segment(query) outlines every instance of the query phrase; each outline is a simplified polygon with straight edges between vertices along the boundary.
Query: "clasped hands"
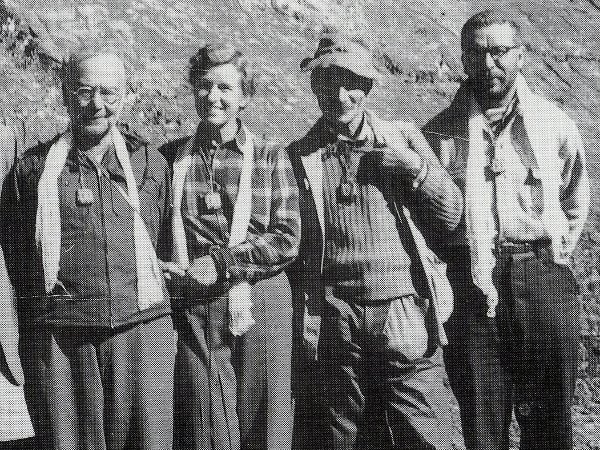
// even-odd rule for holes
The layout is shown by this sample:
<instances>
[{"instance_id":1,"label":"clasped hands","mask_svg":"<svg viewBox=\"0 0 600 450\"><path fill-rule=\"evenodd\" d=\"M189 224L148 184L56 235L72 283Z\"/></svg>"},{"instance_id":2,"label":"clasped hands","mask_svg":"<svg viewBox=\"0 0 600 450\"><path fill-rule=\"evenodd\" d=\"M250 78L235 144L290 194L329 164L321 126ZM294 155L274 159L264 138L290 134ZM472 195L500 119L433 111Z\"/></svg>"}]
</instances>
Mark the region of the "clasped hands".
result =
<instances>
[{"instance_id":1,"label":"clasped hands","mask_svg":"<svg viewBox=\"0 0 600 450\"><path fill-rule=\"evenodd\" d=\"M212 287L218 281L218 273L213 259L210 255L208 255L195 259L185 271L178 263L171 262L158 261L171 292L177 296L183 296L183 292L187 289L191 289L192 292Z\"/></svg>"}]
</instances>

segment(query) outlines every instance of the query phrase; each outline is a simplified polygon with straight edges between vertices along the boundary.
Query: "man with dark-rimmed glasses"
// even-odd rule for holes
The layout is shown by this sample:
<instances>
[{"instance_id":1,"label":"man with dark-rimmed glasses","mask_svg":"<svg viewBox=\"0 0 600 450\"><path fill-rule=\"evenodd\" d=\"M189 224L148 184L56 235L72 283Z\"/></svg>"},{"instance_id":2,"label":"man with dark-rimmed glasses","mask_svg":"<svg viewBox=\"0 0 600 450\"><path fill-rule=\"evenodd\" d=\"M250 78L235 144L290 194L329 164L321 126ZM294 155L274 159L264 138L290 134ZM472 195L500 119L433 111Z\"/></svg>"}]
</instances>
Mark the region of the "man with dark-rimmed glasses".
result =
<instances>
[{"instance_id":1,"label":"man with dark-rimmed glasses","mask_svg":"<svg viewBox=\"0 0 600 450\"><path fill-rule=\"evenodd\" d=\"M461 40L463 65L468 78L458 91L451 105L425 126L424 133L443 164L465 194L465 216L451 239L439 243L438 252L448 263L450 280L455 291L455 309L446 326L450 343L444 354L451 385L459 403L466 446L470 449L509 449L509 430L513 407L521 429L521 449L572 449L571 405L576 373L579 307L576 295L577 287L568 263L588 213L589 185L585 167L582 140L574 122L553 104L531 92L521 72L525 60L517 24L501 11L484 11L470 18L463 26Z\"/></svg>"}]
</instances>

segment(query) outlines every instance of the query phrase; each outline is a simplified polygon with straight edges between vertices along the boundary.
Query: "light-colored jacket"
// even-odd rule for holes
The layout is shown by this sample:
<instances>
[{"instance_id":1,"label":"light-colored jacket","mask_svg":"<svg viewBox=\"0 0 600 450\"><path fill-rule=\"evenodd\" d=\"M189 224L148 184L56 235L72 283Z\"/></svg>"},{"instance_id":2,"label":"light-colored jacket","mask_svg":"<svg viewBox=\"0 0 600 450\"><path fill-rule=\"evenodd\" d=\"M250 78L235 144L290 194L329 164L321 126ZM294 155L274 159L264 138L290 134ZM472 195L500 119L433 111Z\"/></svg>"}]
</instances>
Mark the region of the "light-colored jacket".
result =
<instances>
[{"instance_id":1,"label":"light-colored jacket","mask_svg":"<svg viewBox=\"0 0 600 450\"><path fill-rule=\"evenodd\" d=\"M590 195L589 181L585 165L584 148L580 134L574 121L564 112L551 102L533 93L527 86L523 77L519 76L517 93L525 130L523 137L528 140L535 158L543 188L544 204L547 210L542 214L542 221L548 237L552 239L554 258L557 263L567 263L578 240L588 214ZM464 192L469 143L469 88L466 83L458 91L451 105L431 120L423 129L423 133L436 154L455 182ZM447 245L468 245L465 235L465 224L463 220Z\"/></svg>"},{"instance_id":2,"label":"light-colored jacket","mask_svg":"<svg viewBox=\"0 0 600 450\"><path fill-rule=\"evenodd\" d=\"M0 249L0 358L5 359L0 361L0 442L27 438L33 436L33 430L26 405L23 390L24 376L18 352L19 337L14 292L10 283L2 250ZM11 127L0 124L0 180L4 180L14 160L15 136Z\"/></svg>"}]
</instances>

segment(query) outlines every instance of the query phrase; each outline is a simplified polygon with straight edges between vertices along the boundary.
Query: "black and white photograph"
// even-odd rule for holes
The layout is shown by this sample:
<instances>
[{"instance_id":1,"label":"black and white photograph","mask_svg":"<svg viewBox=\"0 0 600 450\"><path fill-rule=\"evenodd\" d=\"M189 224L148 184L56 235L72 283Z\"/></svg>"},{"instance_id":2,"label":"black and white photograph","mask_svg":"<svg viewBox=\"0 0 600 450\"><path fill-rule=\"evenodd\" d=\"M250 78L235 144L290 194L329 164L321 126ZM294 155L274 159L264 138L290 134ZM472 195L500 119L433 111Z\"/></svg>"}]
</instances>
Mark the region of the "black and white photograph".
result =
<instances>
[{"instance_id":1,"label":"black and white photograph","mask_svg":"<svg viewBox=\"0 0 600 450\"><path fill-rule=\"evenodd\" d=\"M0 0L0 450L600 450L600 1L587 0Z\"/></svg>"}]
</instances>

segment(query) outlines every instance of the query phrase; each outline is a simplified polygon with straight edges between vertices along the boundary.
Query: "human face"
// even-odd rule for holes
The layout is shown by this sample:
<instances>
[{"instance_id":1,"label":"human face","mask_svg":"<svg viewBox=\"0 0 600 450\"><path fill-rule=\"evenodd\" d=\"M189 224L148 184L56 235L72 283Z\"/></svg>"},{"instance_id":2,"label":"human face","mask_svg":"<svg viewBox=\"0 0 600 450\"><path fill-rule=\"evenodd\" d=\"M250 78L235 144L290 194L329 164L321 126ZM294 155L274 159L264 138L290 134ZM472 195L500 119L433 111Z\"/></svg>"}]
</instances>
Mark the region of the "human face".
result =
<instances>
[{"instance_id":1,"label":"human face","mask_svg":"<svg viewBox=\"0 0 600 450\"><path fill-rule=\"evenodd\" d=\"M194 86L195 104L197 112L201 120L206 122L220 129L229 128L237 128L237 120L239 113L247 104L248 100L248 96L244 95L242 88L242 75L235 65L231 63L227 63L210 68L196 81Z\"/></svg>"},{"instance_id":2,"label":"human face","mask_svg":"<svg viewBox=\"0 0 600 450\"><path fill-rule=\"evenodd\" d=\"M97 141L107 133L111 125L117 122L122 109L125 89L125 71L123 63L117 56L109 54L98 54L79 63L76 76L72 86L67 86L65 90L65 97L73 131L83 139Z\"/></svg>"},{"instance_id":3,"label":"human face","mask_svg":"<svg viewBox=\"0 0 600 450\"><path fill-rule=\"evenodd\" d=\"M325 119L332 123L338 123L344 125L348 125L361 120L365 109L367 92L365 85L365 79L346 69L340 68L336 66L330 66L326 68L315 69L312 78L312 89L317 99L319 107Z\"/></svg>"},{"instance_id":4,"label":"human face","mask_svg":"<svg viewBox=\"0 0 600 450\"><path fill-rule=\"evenodd\" d=\"M502 24L493 24L474 31L471 42L468 48L463 49L462 59L466 74L473 83L476 95L485 99L491 103L501 102L512 90L516 78L523 66L523 47L515 43L515 32L508 22Z\"/></svg>"}]
</instances>

